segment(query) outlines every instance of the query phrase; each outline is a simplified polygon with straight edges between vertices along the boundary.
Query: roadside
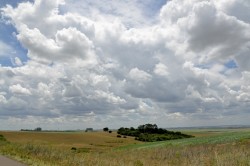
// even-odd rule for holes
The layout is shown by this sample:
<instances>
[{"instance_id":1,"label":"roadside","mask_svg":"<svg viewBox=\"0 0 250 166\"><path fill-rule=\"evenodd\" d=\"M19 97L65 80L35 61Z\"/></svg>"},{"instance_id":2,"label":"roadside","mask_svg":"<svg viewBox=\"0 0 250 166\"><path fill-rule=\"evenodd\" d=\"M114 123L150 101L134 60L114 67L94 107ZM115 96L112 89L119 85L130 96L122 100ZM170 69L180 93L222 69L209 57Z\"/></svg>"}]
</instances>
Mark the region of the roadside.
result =
<instances>
[{"instance_id":1,"label":"roadside","mask_svg":"<svg viewBox=\"0 0 250 166\"><path fill-rule=\"evenodd\" d=\"M8 158L0 155L0 166L27 166L14 160Z\"/></svg>"}]
</instances>

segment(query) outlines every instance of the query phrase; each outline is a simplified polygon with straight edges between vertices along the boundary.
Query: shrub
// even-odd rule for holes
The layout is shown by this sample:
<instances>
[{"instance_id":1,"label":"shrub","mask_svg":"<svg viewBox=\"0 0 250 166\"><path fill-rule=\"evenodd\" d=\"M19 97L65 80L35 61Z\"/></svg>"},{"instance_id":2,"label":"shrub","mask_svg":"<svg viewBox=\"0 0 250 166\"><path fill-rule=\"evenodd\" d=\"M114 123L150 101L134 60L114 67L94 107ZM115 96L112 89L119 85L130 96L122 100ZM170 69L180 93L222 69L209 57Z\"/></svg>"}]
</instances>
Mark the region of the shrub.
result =
<instances>
[{"instance_id":1,"label":"shrub","mask_svg":"<svg viewBox=\"0 0 250 166\"><path fill-rule=\"evenodd\" d=\"M73 147L70 149L76 151L78 149L75 147Z\"/></svg>"},{"instance_id":2,"label":"shrub","mask_svg":"<svg viewBox=\"0 0 250 166\"><path fill-rule=\"evenodd\" d=\"M3 135L0 135L0 141L6 142L7 141Z\"/></svg>"}]
</instances>

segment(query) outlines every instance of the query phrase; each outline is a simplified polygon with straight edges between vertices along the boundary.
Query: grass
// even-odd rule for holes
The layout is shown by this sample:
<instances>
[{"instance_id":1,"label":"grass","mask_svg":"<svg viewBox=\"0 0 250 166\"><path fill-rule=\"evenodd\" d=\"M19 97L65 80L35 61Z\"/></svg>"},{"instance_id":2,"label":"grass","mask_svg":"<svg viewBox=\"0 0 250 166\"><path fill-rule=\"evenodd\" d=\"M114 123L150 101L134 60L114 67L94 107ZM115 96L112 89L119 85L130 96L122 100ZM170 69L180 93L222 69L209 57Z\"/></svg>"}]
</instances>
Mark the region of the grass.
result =
<instances>
[{"instance_id":1,"label":"grass","mask_svg":"<svg viewBox=\"0 0 250 166\"><path fill-rule=\"evenodd\" d=\"M167 146L180 146L191 145L210 144L216 144L225 143L242 140L246 139L250 139L250 132L248 131L228 131L226 132L222 132L215 134L211 134L213 135L207 134L206 136L200 137L202 136L192 138L182 139L166 141L149 143L132 145L122 146L124 147L119 147L119 149L138 148L149 148Z\"/></svg>"},{"instance_id":2,"label":"grass","mask_svg":"<svg viewBox=\"0 0 250 166\"><path fill-rule=\"evenodd\" d=\"M197 131L186 131L188 134L193 133L198 137L185 139L160 142L146 143L137 142L132 138L117 138L115 133L110 134L102 132L92 133L40 133L18 132L0 132L10 143L5 142L0 148L0 153L11 156L30 165L44 165L48 166L52 165L69 166L67 165L78 166L152 166L182 165L193 166L203 165L206 166L214 165L223 166L246 166L250 165L250 129L245 130L225 130L213 131L207 130ZM75 150L71 150L72 146L77 148Z\"/></svg>"},{"instance_id":3,"label":"grass","mask_svg":"<svg viewBox=\"0 0 250 166\"><path fill-rule=\"evenodd\" d=\"M89 133L81 132L0 132L7 140L13 143L24 144L32 144L44 146L51 146L59 148L66 150L70 150L72 147L81 148L88 148L92 151L101 151L113 148L130 144L139 144L142 142L136 141L135 141L133 137L123 138L118 138L116 137L116 133L98 132L87 132Z\"/></svg>"}]
</instances>

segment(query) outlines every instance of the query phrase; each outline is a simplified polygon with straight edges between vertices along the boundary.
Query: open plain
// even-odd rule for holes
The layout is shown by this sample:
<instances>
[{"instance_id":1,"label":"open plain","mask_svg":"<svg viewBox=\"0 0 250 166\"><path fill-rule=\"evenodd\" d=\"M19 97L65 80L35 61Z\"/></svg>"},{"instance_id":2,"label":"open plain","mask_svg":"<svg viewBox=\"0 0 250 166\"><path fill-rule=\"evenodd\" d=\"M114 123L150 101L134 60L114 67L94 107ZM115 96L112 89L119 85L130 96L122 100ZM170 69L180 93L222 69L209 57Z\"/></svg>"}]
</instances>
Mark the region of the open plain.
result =
<instances>
[{"instance_id":1,"label":"open plain","mask_svg":"<svg viewBox=\"0 0 250 166\"><path fill-rule=\"evenodd\" d=\"M181 139L147 143L136 141L133 137L121 138L117 138L117 133L97 132L88 133L80 132L0 132L6 139L6 143L1 142L0 154L6 155L30 165L72 165L79 166L83 165L92 166L116 166L120 165L133 166L149 166L154 165L158 166L175 165L188 165L192 166L205 165L225 165L229 166L238 165L244 166L250 165L250 129L193 129L189 130L184 130L181 132L194 135L194 138Z\"/></svg>"}]
</instances>

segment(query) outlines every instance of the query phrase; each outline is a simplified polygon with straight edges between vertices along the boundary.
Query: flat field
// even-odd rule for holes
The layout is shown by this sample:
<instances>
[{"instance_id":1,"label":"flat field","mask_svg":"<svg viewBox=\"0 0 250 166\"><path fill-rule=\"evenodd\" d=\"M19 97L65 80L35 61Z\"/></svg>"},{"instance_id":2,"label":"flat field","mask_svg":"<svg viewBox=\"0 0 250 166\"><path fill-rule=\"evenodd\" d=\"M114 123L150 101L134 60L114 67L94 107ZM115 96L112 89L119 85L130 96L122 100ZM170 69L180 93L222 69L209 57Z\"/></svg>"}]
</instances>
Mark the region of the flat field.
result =
<instances>
[{"instance_id":1,"label":"flat field","mask_svg":"<svg viewBox=\"0 0 250 166\"><path fill-rule=\"evenodd\" d=\"M70 165L74 166L107 166L150 166L185 165L196 166L200 165L241 166L250 165L250 129L193 129L191 130L181 130L181 132L194 135L194 138L157 142L146 143L135 141L132 137L122 138L117 138L115 132L111 134L103 132L84 133L80 132L0 132L8 141L4 143L4 140L0 145L0 153L7 155L26 163L29 165L55 165L66 166Z\"/></svg>"},{"instance_id":2,"label":"flat field","mask_svg":"<svg viewBox=\"0 0 250 166\"><path fill-rule=\"evenodd\" d=\"M0 134L4 136L8 141L12 143L25 144L31 144L43 146L48 146L52 147L61 148L65 150L71 150L72 147L89 149L91 151L99 151L111 149L116 147L123 146L131 144L141 144L141 142L137 141L132 137L122 138L117 138L117 134L115 132L111 133L103 132L25 132L21 131L15 132L8 131L10 132L0 132Z\"/></svg>"}]
</instances>

